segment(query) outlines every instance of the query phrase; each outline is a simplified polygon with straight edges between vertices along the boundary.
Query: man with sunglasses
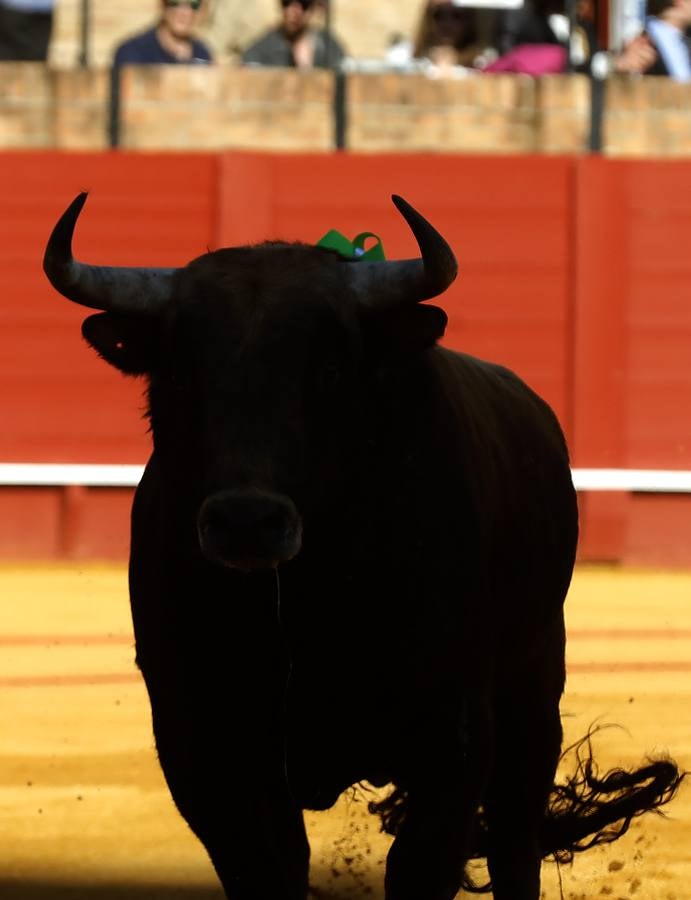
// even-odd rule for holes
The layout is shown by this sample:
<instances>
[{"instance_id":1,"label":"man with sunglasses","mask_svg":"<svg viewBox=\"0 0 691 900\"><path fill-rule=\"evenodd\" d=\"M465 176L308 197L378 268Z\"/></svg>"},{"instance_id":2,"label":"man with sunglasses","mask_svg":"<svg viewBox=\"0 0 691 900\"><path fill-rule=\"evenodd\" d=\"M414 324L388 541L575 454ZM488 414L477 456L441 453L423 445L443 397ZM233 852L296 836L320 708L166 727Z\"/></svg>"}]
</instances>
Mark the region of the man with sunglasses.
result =
<instances>
[{"instance_id":1,"label":"man with sunglasses","mask_svg":"<svg viewBox=\"0 0 691 900\"><path fill-rule=\"evenodd\" d=\"M205 44L192 34L198 22L204 0L161 0L161 13L159 21L154 27L123 42L116 50L113 63L114 69L127 64L137 65L144 64L190 64L211 62L211 53Z\"/></svg>"},{"instance_id":2,"label":"man with sunglasses","mask_svg":"<svg viewBox=\"0 0 691 900\"><path fill-rule=\"evenodd\" d=\"M313 15L318 4L316 0L280 0L282 11L281 21L278 26L270 30L244 52L242 59L245 65L304 68L335 68L339 66L345 54L341 44L327 32L313 26Z\"/></svg>"}]
</instances>

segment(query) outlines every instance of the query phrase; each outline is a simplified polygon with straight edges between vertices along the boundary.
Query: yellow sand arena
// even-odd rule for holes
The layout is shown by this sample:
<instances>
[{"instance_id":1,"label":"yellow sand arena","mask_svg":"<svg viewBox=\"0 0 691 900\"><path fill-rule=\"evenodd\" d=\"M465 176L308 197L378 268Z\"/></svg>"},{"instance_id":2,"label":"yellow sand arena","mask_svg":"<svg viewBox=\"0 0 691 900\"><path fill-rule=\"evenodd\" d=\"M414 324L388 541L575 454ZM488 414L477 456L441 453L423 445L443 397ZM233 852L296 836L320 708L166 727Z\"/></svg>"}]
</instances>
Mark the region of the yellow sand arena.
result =
<instances>
[{"instance_id":1,"label":"yellow sand arena","mask_svg":"<svg viewBox=\"0 0 691 900\"><path fill-rule=\"evenodd\" d=\"M204 852L175 811L156 763L145 691L135 666L124 566L89 566L4 566L0 568L0 896L5 900L169 900L219 900L222 896ZM567 742L584 734L593 722L618 723L623 728L603 730L595 740L600 767L638 763L645 753L669 753L685 768L691 768L691 574L592 568L579 568L568 601L569 677L562 708ZM557 900L562 895L569 900L639 898L643 900L691 900L691 785L684 784L666 819L650 815L635 822L628 835L610 847L595 849L560 871L548 863L543 868L544 899ZM383 863L389 840L378 833L378 820L368 816L364 794L342 800L330 813L308 814L315 898L380 898ZM356 721L358 698L353 696L343 714Z\"/></svg>"}]
</instances>

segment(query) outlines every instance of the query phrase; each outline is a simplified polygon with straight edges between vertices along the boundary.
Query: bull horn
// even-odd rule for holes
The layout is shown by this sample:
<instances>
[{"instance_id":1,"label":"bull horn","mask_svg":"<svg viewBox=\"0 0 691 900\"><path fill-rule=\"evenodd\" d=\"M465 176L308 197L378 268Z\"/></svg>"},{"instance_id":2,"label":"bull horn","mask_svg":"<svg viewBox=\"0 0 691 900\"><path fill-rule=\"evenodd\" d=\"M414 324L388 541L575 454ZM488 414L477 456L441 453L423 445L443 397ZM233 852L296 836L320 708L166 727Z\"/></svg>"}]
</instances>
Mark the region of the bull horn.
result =
<instances>
[{"instance_id":1,"label":"bull horn","mask_svg":"<svg viewBox=\"0 0 691 900\"><path fill-rule=\"evenodd\" d=\"M101 310L149 316L155 316L165 305L172 293L172 280L176 269L134 267L115 267L88 265L75 260L72 255L72 239L77 220L87 198L87 192L82 192L76 197L57 222L48 241L43 262L44 271L54 288L68 299L84 306Z\"/></svg>"},{"instance_id":2,"label":"bull horn","mask_svg":"<svg viewBox=\"0 0 691 900\"><path fill-rule=\"evenodd\" d=\"M408 260L368 262L360 261L349 266L352 284L362 306L368 309L381 309L430 299L442 293L455 279L458 269L455 255L446 241L428 221L400 196L392 194L392 201L407 222L415 237L421 252L421 258Z\"/></svg>"}]
</instances>

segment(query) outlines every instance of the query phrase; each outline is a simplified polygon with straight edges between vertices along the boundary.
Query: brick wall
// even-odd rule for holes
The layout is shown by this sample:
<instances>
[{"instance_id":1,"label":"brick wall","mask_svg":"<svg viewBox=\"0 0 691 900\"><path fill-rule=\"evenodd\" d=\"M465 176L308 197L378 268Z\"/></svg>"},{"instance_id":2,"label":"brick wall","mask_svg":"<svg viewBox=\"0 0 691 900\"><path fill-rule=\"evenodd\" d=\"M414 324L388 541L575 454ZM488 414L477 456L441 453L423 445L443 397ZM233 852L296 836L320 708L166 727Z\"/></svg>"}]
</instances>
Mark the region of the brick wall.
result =
<instances>
[{"instance_id":1,"label":"brick wall","mask_svg":"<svg viewBox=\"0 0 691 900\"><path fill-rule=\"evenodd\" d=\"M110 83L109 70L102 69L93 71L71 70L54 70L53 75L53 137L50 145L69 150L80 150L84 149L97 150L105 149L109 145L108 134Z\"/></svg>"},{"instance_id":2,"label":"brick wall","mask_svg":"<svg viewBox=\"0 0 691 900\"><path fill-rule=\"evenodd\" d=\"M535 145L538 152L553 153L563 153L584 152L588 147L590 132L590 81L586 76L564 75L556 75L535 80L536 100Z\"/></svg>"},{"instance_id":3,"label":"brick wall","mask_svg":"<svg viewBox=\"0 0 691 900\"><path fill-rule=\"evenodd\" d=\"M126 149L199 149L246 148L299 151L318 150L329 151L333 145L332 105L333 75L325 70L306 73L270 69L256 70L222 67L189 67L164 66L128 68L123 72L122 93L121 144Z\"/></svg>"},{"instance_id":4,"label":"brick wall","mask_svg":"<svg viewBox=\"0 0 691 900\"><path fill-rule=\"evenodd\" d=\"M507 75L479 75L462 79L431 79L421 74L351 74L347 80L347 146L354 151L525 153L586 153L590 126L590 85L586 76L548 76L540 79ZM227 147L269 150L330 150L334 147L333 76L325 71L248 70L229 65L213 67L144 67L123 73L121 138L123 147L134 149L218 149ZM102 149L108 145L109 74L106 68L88 70L47 68L39 64L1 63L0 68L0 148L54 147L68 149ZM691 86L659 78L614 78L607 86L603 152L611 156L689 157L691 153Z\"/></svg>"},{"instance_id":5,"label":"brick wall","mask_svg":"<svg viewBox=\"0 0 691 900\"><path fill-rule=\"evenodd\" d=\"M378 74L358 74L348 77L348 148L361 151L472 151L513 153L536 151L536 83L532 78L499 75L456 80L431 79L423 75Z\"/></svg>"},{"instance_id":6,"label":"brick wall","mask_svg":"<svg viewBox=\"0 0 691 900\"><path fill-rule=\"evenodd\" d=\"M347 82L347 146L354 151L522 153L526 152L579 153L587 146L589 116L587 79L581 76L543 79L542 83L528 77L498 76L448 80L392 73L350 75ZM330 73L240 69L227 67L185 69L174 67L143 67L123 73L121 146L130 149L219 149L227 147L280 150L329 150L334 146L333 79Z\"/></svg>"},{"instance_id":7,"label":"brick wall","mask_svg":"<svg viewBox=\"0 0 691 900\"><path fill-rule=\"evenodd\" d=\"M2 63L0 67L0 145L4 148L34 148L47 146L52 136L52 114L51 105L52 96L50 71L40 63Z\"/></svg>"},{"instance_id":8,"label":"brick wall","mask_svg":"<svg viewBox=\"0 0 691 900\"><path fill-rule=\"evenodd\" d=\"M108 104L108 76L105 70L92 72L60 70L51 70L38 63L1 63L0 68L0 148L30 148L101 149L106 146L106 128Z\"/></svg>"},{"instance_id":9,"label":"brick wall","mask_svg":"<svg viewBox=\"0 0 691 900\"><path fill-rule=\"evenodd\" d=\"M645 156L684 157L691 156L691 85L676 82L663 77L638 79L619 77L610 80L607 84L605 134L606 154L613 156L641 157Z\"/></svg>"}]
</instances>

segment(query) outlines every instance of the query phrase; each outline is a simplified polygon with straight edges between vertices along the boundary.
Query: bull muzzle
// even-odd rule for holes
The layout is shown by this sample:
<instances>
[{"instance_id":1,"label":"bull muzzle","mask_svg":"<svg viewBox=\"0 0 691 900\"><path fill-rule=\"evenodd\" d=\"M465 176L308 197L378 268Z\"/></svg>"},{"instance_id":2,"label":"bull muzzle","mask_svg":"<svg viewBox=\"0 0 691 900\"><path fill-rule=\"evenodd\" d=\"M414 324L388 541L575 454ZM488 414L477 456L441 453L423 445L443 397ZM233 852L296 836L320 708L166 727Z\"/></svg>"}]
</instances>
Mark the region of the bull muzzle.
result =
<instances>
[{"instance_id":1,"label":"bull muzzle","mask_svg":"<svg viewBox=\"0 0 691 900\"><path fill-rule=\"evenodd\" d=\"M302 542L302 522L290 497L256 489L235 489L215 493L206 498L199 511L197 524L200 547L205 557L210 561L247 572L273 568L291 559L299 552Z\"/></svg>"}]
</instances>

